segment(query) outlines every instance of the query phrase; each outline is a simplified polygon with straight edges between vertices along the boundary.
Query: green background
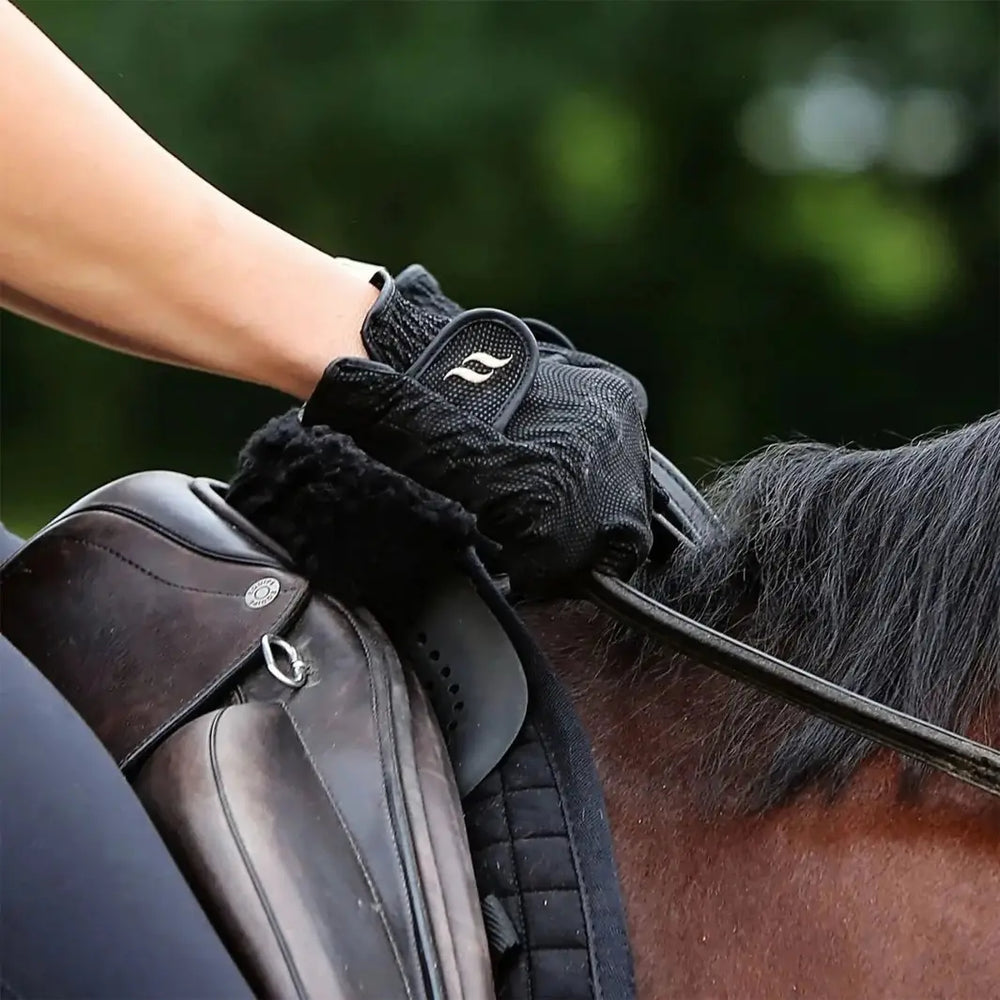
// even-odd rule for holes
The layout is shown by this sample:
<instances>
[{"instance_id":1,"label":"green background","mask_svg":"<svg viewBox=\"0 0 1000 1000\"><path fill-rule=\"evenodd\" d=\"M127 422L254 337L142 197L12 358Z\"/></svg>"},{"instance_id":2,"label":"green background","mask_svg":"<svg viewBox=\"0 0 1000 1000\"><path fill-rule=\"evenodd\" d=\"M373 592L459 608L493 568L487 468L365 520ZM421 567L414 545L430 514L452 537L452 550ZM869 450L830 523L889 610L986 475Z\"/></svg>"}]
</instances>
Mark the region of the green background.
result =
<instances>
[{"instance_id":1,"label":"green background","mask_svg":"<svg viewBox=\"0 0 1000 1000\"><path fill-rule=\"evenodd\" d=\"M998 5L990 2L583 3L167 2L25 2L25 11L144 128L205 178L253 210L325 250L398 268L418 259L465 305L495 305L554 321L584 347L631 367L651 390L651 437L693 476L775 439L801 435L879 447L994 410L998 399ZM2 317L2 517L17 530L30 531L82 493L115 476L155 466L226 478L244 437L288 400L272 392L112 354L4 313Z\"/></svg>"}]
</instances>

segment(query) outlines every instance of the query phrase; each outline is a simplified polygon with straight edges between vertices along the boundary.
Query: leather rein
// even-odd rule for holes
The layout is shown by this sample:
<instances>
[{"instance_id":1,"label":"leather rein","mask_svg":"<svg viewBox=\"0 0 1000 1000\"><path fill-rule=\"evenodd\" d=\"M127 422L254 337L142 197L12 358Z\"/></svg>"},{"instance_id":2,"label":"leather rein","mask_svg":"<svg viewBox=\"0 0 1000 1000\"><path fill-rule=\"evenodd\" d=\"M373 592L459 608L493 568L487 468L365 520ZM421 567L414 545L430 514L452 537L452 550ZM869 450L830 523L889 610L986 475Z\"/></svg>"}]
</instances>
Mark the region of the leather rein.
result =
<instances>
[{"instance_id":1,"label":"leather rein","mask_svg":"<svg viewBox=\"0 0 1000 1000\"><path fill-rule=\"evenodd\" d=\"M594 573L588 597L620 618L681 652L732 677L852 731L990 793L1000 797L1000 751L897 710L856 693L737 640L673 610L626 583L609 576Z\"/></svg>"},{"instance_id":2,"label":"leather rein","mask_svg":"<svg viewBox=\"0 0 1000 1000\"><path fill-rule=\"evenodd\" d=\"M1000 796L1000 754L998 750L858 694L731 637L674 610L620 579L595 572L586 584L587 596L612 614L680 652L760 690L996 796ZM662 537L669 535L673 544L696 544L716 518L701 495L671 463L653 449L654 492L660 511L655 515Z\"/></svg>"}]
</instances>

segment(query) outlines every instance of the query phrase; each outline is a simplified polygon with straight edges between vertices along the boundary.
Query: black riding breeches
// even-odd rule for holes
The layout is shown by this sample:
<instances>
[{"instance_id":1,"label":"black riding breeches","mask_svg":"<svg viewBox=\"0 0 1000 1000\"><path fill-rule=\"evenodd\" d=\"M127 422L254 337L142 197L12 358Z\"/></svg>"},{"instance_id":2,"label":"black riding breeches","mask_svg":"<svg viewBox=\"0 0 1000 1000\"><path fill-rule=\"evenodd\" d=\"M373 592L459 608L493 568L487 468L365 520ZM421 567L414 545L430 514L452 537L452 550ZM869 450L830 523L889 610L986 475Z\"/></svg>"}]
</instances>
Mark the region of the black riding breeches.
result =
<instances>
[{"instance_id":1,"label":"black riding breeches","mask_svg":"<svg viewBox=\"0 0 1000 1000\"><path fill-rule=\"evenodd\" d=\"M253 996L207 919L138 800L103 746L61 695L6 639L0 637L0 996L12 1000L240 1000Z\"/></svg>"}]
</instances>

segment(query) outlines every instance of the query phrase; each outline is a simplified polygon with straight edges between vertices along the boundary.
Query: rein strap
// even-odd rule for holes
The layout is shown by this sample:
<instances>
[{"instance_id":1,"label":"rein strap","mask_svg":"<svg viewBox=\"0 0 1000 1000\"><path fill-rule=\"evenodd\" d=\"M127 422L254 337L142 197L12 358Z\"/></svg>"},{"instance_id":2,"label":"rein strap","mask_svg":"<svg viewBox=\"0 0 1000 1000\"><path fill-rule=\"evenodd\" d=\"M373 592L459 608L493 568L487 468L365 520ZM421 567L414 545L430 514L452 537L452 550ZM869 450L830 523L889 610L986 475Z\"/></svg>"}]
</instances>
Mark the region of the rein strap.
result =
<instances>
[{"instance_id":1,"label":"rein strap","mask_svg":"<svg viewBox=\"0 0 1000 1000\"><path fill-rule=\"evenodd\" d=\"M872 700L822 678L687 617L616 578L594 572L588 588L589 598L615 615L679 651L782 700L988 792L1000 797L1000 751Z\"/></svg>"}]
</instances>

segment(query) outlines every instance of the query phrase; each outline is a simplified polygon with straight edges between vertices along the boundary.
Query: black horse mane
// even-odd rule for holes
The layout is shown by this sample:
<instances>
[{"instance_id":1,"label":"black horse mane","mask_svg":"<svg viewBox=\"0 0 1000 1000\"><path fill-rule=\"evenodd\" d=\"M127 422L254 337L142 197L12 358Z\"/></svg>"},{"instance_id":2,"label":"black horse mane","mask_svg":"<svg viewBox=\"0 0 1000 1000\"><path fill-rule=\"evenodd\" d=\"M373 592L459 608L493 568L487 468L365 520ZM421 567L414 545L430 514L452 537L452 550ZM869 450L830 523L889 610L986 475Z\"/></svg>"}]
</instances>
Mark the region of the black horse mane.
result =
<instances>
[{"instance_id":1,"label":"black horse mane","mask_svg":"<svg viewBox=\"0 0 1000 1000\"><path fill-rule=\"evenodd\" d=\"M1000 693L1000 412L965 427L888 450L864 450L802 442L775 444L720 472L706 492L725 529L696 552L675 558L666 573L642 582L657 596L688 614L858 692L943 727L963 731L983 721ZM740 781L742 803L763 807L779 804L809 785L819 784L835 795L873 748L865 739L775 702L741 685L728 685L717 744L705 757L713 757L717 792L742 762L756 761L760 774L748 793L745 766ZM924 774L920 767L904 769L902 792L916 792ZM647 648L644 663L663 662L662 651Z\"/></svg>"}]
</instances>

